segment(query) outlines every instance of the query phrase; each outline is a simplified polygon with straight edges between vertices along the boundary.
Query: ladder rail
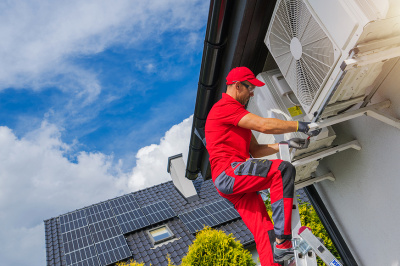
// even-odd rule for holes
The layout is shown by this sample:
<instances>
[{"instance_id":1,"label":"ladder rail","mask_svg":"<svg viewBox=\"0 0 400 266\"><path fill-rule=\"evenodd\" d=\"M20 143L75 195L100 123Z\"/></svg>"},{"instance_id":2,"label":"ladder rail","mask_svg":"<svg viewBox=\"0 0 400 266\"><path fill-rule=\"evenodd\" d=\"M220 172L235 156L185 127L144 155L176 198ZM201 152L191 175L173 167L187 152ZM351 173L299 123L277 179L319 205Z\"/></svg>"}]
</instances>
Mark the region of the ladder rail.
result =
<instances>
[{"instance_id":1,"label":"ladder rail","mask_svg":"<svg viewBox=\"0 0 400 266\"><path fill-rule=\"evenodd\" d=\"M322 243L314 236L309 228L304 228L301 224L301 222L298 204L298 200L296 197L293 202L292 217L292 232L294 252L294 258L289 261L285 261L284 266L317 266L317 254L328 266L343 266ZM292 161L292 154L289 149L289 145L285 143L279 143L279 149L280 159L290 162ZM304 249L301 249L304 245L304 244L308 246Z\"/></svg>"}]
</instances>

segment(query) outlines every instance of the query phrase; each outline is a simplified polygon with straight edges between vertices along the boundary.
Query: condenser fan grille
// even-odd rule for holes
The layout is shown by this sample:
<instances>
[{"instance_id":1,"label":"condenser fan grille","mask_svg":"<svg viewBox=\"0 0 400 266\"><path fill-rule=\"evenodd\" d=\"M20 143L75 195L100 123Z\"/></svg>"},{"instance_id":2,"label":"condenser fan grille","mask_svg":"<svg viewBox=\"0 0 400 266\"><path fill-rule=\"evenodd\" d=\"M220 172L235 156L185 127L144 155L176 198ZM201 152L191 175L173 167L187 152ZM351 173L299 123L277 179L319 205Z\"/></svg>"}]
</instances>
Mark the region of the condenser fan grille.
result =
<instances>
[{"instance_id":1,"label":"condenser fan grille","mask_svg":"<svg viewBox=\"0 0 400 266\"><path fill-rule=\"evenodd\" d=\"M308 7L302 0L281 0L274 16L273 21L267 36L267 45L270 51L286 80L305 109L311 105L320 88L324 83L338 56L335 52L334 44L313 16Z\"/></svg>"}]
</instances>

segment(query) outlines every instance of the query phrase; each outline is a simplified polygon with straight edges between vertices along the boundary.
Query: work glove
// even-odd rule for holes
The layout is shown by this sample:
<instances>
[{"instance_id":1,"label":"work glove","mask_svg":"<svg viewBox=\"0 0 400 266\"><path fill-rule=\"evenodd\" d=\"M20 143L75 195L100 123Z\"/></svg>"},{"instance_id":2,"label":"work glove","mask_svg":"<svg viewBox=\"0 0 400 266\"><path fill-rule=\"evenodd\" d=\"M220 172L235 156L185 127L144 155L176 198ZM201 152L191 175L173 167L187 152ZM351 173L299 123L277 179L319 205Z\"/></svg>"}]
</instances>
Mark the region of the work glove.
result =
<instances>
[{"instance_id":1,"label":"work glove","mask_svg":"<svg viewBox=\"0 0 400 266\"><path fill-rule=\"evenodd\" d=\"M305 139L299 138L293 138L286 141L281 141L280 144L288 144L289 146L289 148L301 149L305 149L308 148L310 142L309 138Z\"/></svg>"},{"instance_id":2,"label":"work glove","mask_svg":"<svg viewBox=\"0 0 400 266\"><path fill-rule=\"evenodd\" d=\"M304 133L311 137L317 136L321 131L323 129L318 129L310 132L309 130L310 130L309 126L310 122L306 122L298 121L298 130L296 131Z\"/></svg>"}]
</instances>

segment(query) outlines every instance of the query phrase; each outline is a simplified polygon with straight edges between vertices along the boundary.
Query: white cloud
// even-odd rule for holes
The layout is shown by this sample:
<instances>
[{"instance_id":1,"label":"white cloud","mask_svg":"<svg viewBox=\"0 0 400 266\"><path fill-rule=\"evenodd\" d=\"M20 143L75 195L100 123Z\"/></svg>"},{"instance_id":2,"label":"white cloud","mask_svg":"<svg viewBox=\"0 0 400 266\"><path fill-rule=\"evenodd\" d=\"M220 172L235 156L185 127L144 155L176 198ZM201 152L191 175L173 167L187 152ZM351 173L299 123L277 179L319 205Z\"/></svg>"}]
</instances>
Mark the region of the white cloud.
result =
<instances>
[{"instance_id":1,"label":"white cloud","mask_svg":"<svg viewBox=\"0 0 400 266\"><path fill-rule=\"evenodd\" d=\"M133 191L137 190L171 180L167 170L168 157L181 153L182 153L185 163L187 159L192 122L192 115L179 124L174 126L166 132L165 136L161 139L159 144L153 144L145 147L139 150L136 156L136 167L133 169L132 174L129 180L129 186Z\"/></svg>"},{"instance_id":2,"label":"white cloud","mask_svg":"<svg viewBox=\"0 0 400 266\"><path fill-rule=\"evenodd\" d=\"M43 121L42 127L21 139L17 138L9 128L0 126L0 221L1 225L0 232L0 255L3 265L26 265L27 259L31 265L44 265L44 228L41 220L116 196L128 191L128 175L120 172L117 165L112 165L112 158L103 154L81 152L77 157L77 162L73 163L67 160L64 155L72 147L60 141L60 129Z\"/></svg>"},{"instance_id":3,"label":"white cloud","mask_svg":"<svg viewBox=\"0 0 400 266\"><path fill-rule=\"evenodd\" d=\"M61 1L26 0L24 1L3 1L0 5L0 34L1 38L0 47L0 90L8 87L40 89L47 86L63 84L61 89L68 90L78 90L91 101L96 98L101 88L97 79L97 73L79 66L74 60L79 57L97 54L114 45L128 46L157 42L161 34L167 31L189 32L190 36L187 42L193 41L193 32L204 26L206 11L209 5L207 1L165 0L141 1L126 0L106 1L93 0L81 1L77 0ZM186 48L183 42L182 49Z\"/></svg>"},{"instance_id":4,"label":"white cloud","mask_svg":"<svg viewBox=\"0 0 400 266\"><path fill-rule=\"evenodd\" d=\"M167 157L182 153L185 161L188 151L192 116L167 131L158 144L154 144L140 149L136 156L137 164L130 173L124 173L121 169L121 162L115 166L112 157L99 153L80 152L76 158L76 162L70 162L66 157L69 151L74 149L73 145L62 142L60 138L62 129L44 121L40 128L27 134L22 138L17 138L13 132L7 127L0 127L0 225L0 256L2 265L24 265L28 260L30 265L45 265L44 225L42 221L69 211L112 198L119 195L168 181L170 177L167 171Z\"/></svg>"}]
</instances>

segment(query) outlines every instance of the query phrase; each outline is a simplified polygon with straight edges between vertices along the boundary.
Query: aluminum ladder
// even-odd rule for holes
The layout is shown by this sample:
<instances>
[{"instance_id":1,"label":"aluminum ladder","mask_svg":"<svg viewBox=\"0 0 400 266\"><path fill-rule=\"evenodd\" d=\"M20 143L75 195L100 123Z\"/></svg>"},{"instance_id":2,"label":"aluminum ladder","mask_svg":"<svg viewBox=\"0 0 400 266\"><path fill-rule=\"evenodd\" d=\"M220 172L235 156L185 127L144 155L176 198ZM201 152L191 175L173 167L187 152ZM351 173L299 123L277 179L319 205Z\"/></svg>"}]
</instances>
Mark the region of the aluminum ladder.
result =
<instances>
[{"instance_id":1,"label":"aluminum ladder","mask_svg":"<svg viewBox=\"0 0 400 266\"><path fill-rule=\"evenodd\" d=\"M327 265L332 266L343 266L321 242L317 237L313 235L310 228L301 225L297 196L294 199L292 214L292 242L294 249L295 254L293 259L284 262L284 266L317 266L317 260L316 255L322 259ZM287 144L279 144L280 159L291 162L291 155Z\"/></svg>"}]
</instances>

